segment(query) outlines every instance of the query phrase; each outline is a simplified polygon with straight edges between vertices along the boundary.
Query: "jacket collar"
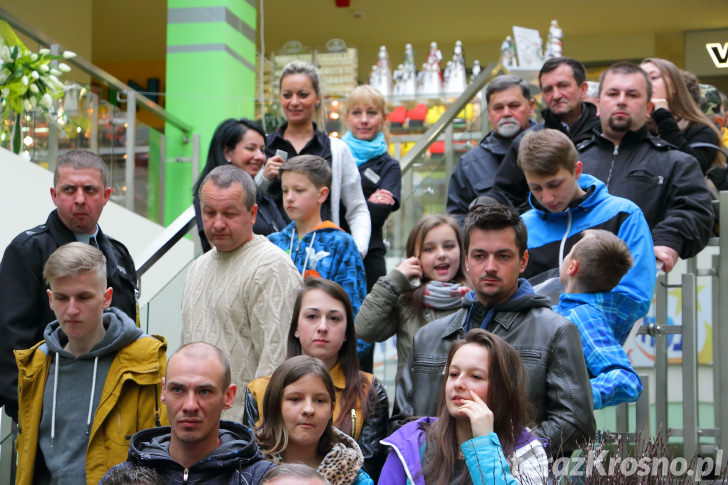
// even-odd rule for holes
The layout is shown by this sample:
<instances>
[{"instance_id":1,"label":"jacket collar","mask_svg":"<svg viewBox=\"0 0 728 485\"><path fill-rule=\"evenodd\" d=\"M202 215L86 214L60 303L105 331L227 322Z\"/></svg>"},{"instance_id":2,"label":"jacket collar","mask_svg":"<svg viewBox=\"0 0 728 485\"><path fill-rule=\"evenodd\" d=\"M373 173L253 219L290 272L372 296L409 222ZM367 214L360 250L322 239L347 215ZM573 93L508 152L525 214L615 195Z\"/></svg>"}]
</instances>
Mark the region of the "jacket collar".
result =
<instances>
[{"instance_id":1,"label":"jacket collar","mask_svg":"<svg viewBox=\"0 0 728 485\"><path fill-rule=\"evenodd\" d=\"M331 369L330 373L334 386L338 390L344 390L346 386L346 378L343 370L339 361L334 368Z\"/></svg>"},{"instance_id":2,"label":"jacket collar","mask_svg":"<svg viewBox=\"0 0 728 485\"><path fill-rule=\"evenodd\" d=\"M113 247L111 241L105 235L100 226L97 223L97 232L95 236L99 248L106 258L107 278L112 279L118 271L122 271L126 274L126 271L117 258L117 253ZM46 224L51 235L59 246L72 242L76 242L76 238L74 234L63 222L58 214L57 208L49 214ZM126 275L130 280L134 278L130 275Z\"/></svg>"},{"instance_id":3,"label":"jacket collar","mask_svg":"<svg viewBox=\"0 0 728 485\"><path fill-rule=\"evenodd\" d=\"M520 135L537 124L532 120L529 120L529 125L511 138L505 138L497 134L495 130L491 130L480 142L479 144L483 149L496 155L505 155L514 139L518 138Z\"/></svg>"},{"instance_id":4,"label":"jacket collar","mask_svg":"<svg viewBox=\"0 0 728 485\"><path fill-rule=\"evenodd\" d=\"M61 245L76 241L75 235L63 222L60 217L56 208L49 215L46 222L49 231L55 240ZM99 235L102 233L99 227Z\"/></svg>"},{"instance_id":5,"label":"jacket collar","mask_svg":"<svg viewBox=\"0 0 728 485\"><path fill-rule=\"evenodd\" d=\"M283 136L287 127L287 122L285 122L274 131L268 135L266 144L269 150L282 149L289 153L289 157L294 155L311 154L320 156L330 162L332 161L332 155L329 137L326 133L319 131L315 123L313 123L314 135L298 153L287 139Z\"/></svg>"},{"instance_id":6,"label":"jacket collar","mask_svg":"<svg viewBox=\"0 0 728 485\"><path fill-rule=\"evenodd\" d=\"M506 302L494 305L487 308L475 299L475 291L471 291L463 299L463 308L450 321L443 334L444 337L450 336L458 331L463 332L468 319L470 318L470 328L479 328L482 320L491 308L495 311L491 321L507 330L520 321L524 312L528 312L531 308L550 308L550 298L536 294L527 279L521 278L518 281L519 287L515 294ZM472 315L477 312L477 316Z\"/></svg>"},{"instance_id":7,"label":"jacket collar","mask_svg":"<svg viewBox=\"0 0 728 485\"><path fill-rule=\"evenodd\" d=\"M622 147L633 145L637 145L646 141L657 147L669 146L669 144L663 140L650 134L646 124L634 131L628 130L622 139L619 146ZM577 151L581 151L594 143L604 146L609 146L611 150L615 146L614 143L603 135L603 131L600 125L592 130L592 137L577 145Z\"/></svg>"},{"instance_id":8,"label":"jacket collar","mask_svg":"<svg viewBox=\"0 0 728 485\"><path fill-rule=\"evenodd\" d=\"M600 126L600 121L596 114L596 106L587 102L582 102L581 107L581 112L579 118L568 128L549 108L542 110L542 116L544 119L544 127L559 130L566 134L575 143L591 136L592 130Z\"/></svg>"}]
</instances>

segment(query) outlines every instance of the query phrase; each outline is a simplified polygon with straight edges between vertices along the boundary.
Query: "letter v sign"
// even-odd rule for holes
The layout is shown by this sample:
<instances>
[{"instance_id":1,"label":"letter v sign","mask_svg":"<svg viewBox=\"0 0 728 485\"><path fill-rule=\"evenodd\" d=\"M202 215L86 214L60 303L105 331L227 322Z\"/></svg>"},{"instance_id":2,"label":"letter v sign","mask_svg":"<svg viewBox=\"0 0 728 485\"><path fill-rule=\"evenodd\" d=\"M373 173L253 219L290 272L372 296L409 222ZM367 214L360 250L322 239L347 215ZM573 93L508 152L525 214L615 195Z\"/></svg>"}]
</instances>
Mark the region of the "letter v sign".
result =
<instances>
[{"instance_id":1,"label":"letter v sign","mask_svg":"<svg viewBox=\"0 0 728 485\"><path fill-rule=\"evenodd\" d=\"M709 54L713 61L714 65L718 68L728 68L728 42L723 44L717 43L710 43L706 44L706 48Z\"/></svg>"}]
</instances>

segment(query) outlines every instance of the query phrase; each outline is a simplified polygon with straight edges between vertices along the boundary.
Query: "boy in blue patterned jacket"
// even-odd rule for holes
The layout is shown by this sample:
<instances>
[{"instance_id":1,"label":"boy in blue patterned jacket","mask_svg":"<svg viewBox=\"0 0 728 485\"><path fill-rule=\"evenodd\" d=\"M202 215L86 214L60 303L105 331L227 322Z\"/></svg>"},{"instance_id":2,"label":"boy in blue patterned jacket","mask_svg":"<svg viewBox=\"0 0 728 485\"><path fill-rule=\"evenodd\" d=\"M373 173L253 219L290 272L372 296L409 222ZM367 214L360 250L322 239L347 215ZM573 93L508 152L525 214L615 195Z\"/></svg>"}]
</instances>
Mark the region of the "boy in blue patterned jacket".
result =
<instances>
[{"instance_id":1,"label":"boy in blue patterned jacket","mask_svg":"<svg viewBox=\"0 0 728 485\"><path fill-rule=\"evenodd\" d=\"M630 312L624 310L630 306L625 304L626 295L612 291L633 264L633 259L625 242L610 232L599 229L585 230L581 240L574 245L563 261L560 272L560 279L565 288L558 305L554 310L575 324L579 330L591 384L595 409L637 400L642 391L642 384L622 346L629 332L623 330L631 328L622 321L631 318Z\"/></svg>"},{"instance_id":2,"label":"boy in blue patterned jacket","mask_svg":"<svg viewBox=\"0 0 728 485\"><path fill-rule=\"evenodd\" d=\"M269 234L268 239L289 254L304 279L313 276L328 279L341 285L348 294L356 315L366 294L366 280L362 259L353 238L342 229L332 222L321 218L321 207L328 197L332 174L327 161L322 157L311 155L300 155L287 160L279 169L285 211L292 222L280 232Z\"/></svg>"}]
</instances>

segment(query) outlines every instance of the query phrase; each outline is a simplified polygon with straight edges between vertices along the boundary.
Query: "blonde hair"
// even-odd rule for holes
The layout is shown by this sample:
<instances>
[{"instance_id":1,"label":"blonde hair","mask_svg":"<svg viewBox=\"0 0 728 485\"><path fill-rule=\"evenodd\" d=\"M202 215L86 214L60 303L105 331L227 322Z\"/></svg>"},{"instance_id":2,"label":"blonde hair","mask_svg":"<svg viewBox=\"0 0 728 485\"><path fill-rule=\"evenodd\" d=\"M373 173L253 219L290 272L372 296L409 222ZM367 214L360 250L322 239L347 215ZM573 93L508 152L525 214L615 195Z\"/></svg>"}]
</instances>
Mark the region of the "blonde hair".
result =
<instances>
[{"instance_id":1,"label":"blonde hair","mask_svg":"<svg viewBox=\"0 0 728 485\"><path fill-rule=\"evenodd\" d=\"M279 80L279 91L281 90L283 79L287 76L297 74L303 74L307 76L311 82L313 90L317 96L321 96L321 89L320 74L318 68L312 64L302 61L293 61L286 65L282 71ZM326 133L326 111L322 100L316 104L313 116L313 120L316 124L317 130Z\"/></svg>"},{"instance_id":2,"label":"blonde hair","mask_svg":"<svg viewBox=\"0 0 728 485\"><path fill-rule=\"evenodd\" d=\"M389 138L388 126L386 117L388 113L386 107L386 101L383 95L376 89L369 85L361 85L350 92L345 102L346 109L345 112L345 118L348 117L350 111L356 106L372 106L382 114L383 120L382 131L388 144Z\"/></svg>"},{"instance_id":3,"label":"blonde hair","mask_svg":"<svg viewBox=\"0 0 728 485\"><path fill-rule=\"evenodd\" d=\"M100 250L88 244L77 242L72 242L59 247L50 256L46 262L43 271L43 277L48 284L52 285L56 280L89 272L95 272L98 276L100 280L106 281L106 258Z\"/></svg>"}]
</instances>

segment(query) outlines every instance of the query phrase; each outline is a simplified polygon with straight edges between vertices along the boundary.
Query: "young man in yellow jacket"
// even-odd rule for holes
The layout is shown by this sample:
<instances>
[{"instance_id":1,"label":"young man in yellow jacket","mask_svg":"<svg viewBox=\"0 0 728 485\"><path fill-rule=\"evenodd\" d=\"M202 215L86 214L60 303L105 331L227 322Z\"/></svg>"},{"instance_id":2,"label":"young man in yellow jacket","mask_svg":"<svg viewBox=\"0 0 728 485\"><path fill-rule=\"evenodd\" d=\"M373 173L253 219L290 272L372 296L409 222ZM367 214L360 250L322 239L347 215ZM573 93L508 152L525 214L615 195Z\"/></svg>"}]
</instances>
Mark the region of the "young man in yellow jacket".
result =
<instances>
[{"instance_id":1,"label":"young man in yellow jacket","mask_svg":"<svg viewBox=\"0 0 728 485\"><path fill-rule=\"evenodd\" d=\"M139 430L167 423L166 411L160 404L161 386L166 367L166 343L165 338L145 335L124 312L110 306L113 289L106 286L106 264L104 255L92 245L75 242L59 247L49 258L45 265L43 275L50 287L48 291L49 301L57 319L46 327L43 340L30 349L15 351L19 374L19 419L17 484L48 483L80 483L96 484L108 469L126 459L130 437Z\"/></svg>"}]
</instances>

